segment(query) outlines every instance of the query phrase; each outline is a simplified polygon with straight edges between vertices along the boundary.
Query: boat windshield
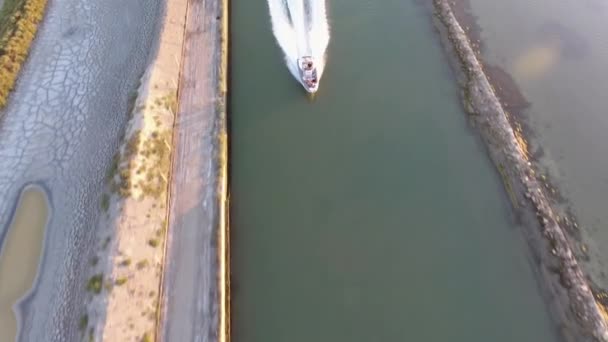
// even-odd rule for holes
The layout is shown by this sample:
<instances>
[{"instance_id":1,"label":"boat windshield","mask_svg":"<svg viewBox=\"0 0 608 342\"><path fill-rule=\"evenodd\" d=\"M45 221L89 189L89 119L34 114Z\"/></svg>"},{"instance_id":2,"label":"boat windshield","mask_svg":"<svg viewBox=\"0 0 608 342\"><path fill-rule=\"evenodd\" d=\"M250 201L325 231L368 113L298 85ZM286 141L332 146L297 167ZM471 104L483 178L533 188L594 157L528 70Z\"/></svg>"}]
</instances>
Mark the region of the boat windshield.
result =
<instances>
[{"instance_id":1,"label":"boat windshield","mask_svg":"<svg viewBox=\"0 0 608 342\"><path fill-rule=\"evenodd\" d=\"M301 68L306 71L309 71L314 69L314 65L312 59L308 57L301 59Z\"/></svg>"}]
</instances>

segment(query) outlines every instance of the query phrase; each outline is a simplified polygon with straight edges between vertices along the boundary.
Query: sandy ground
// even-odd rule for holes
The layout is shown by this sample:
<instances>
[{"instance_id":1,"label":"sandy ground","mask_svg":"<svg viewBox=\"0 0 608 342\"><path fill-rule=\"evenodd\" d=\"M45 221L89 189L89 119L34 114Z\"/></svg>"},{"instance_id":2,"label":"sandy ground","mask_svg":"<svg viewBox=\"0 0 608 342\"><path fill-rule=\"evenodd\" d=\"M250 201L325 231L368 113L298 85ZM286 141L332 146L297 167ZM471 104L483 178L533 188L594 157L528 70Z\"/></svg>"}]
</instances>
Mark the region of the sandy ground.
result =
<instances>
[{"instance_id":1,"label":"sandy ground","mask_svg":"<svg viewBox=\"0 0 608 342\"><path fill-rule=\"evenodd\" d=\"M85 308L86 298L85 286L87 279L90 259L92 255L96 224L102 211L100 205L106 170L109 168L127 119L129 98L145 68L157 28L156 21L159 17L160 1L136 0L64 0L50 2L44 22L39 29L35 43L9 104L1 115L0 130L0 237L6 228L20 191L25 184L36 182L48 189L52 213L45 237L45 247L36 284L17 311L20 324L20 341L75 341L80 335L78 327Z\"/></svg>"},{"instance_id":2,"label":"sandy ground","mask_svg":"<svg viewBox=\"0 0 608 342\"><path fill-rule=\"evenodd\" d=\"M108 174L109 186L108 215L101 220L98 232L98 264L90 270L90 279L102 275L103 288L98 294L92 293L87 315L88 325L85 336L94 336L94 340L113 341L140 341L154 338L166 232L168 191L172 134L175 115L186 9L187 0L168 0L162 28L160 33L158 51L142 80L132 117L128 124L124 142L120 150L115 169ZM105 241L109 241L107 246L103 247Z\"/></svg>"},{"instance_id":3,"label":"sandy ground","mask_svg":"<svg viewBox=\"0 0 608 342\"><path fill-rule=\"evenodd\" d=\"M160 334L165 341L226 341L227 322L225 280L226 263L225 254L224 208L226 192L225 137L226 132L225 109L226 55L221 53L226 50L226 40L222 38L220 32L226 33L227 25L226 9L219 0L207 2L192 1L189 5L186 29L186 41L180 89L180 104L174 136L173 176L171 182L170 212L166 271L163 289Z\"/></svg>"},{"instance_id":4,"label":"sandy ground","mask_svg":"<svg viewBox=\"0 0 608 342\"><path fill-rule=\"evenodd\" d=\"M519 127L513 126L487 77L467 35L457 20L447 0L433 0L439 21L437 27L443 34L444 42L447 49L458 61L456 67L461 72L465 109L471 114L471 118L487 146L489 153L501 176L514 208L528 229L526 233L532 254L538 267L542 287L551 310L557 320L564 338L569 341L608 341L608 328L602 316L602 312L577 261L565 231L568 227L568 221L563 219L549 195L543 178L530 162L525 140Z\"/></svg>"}]
</instances>

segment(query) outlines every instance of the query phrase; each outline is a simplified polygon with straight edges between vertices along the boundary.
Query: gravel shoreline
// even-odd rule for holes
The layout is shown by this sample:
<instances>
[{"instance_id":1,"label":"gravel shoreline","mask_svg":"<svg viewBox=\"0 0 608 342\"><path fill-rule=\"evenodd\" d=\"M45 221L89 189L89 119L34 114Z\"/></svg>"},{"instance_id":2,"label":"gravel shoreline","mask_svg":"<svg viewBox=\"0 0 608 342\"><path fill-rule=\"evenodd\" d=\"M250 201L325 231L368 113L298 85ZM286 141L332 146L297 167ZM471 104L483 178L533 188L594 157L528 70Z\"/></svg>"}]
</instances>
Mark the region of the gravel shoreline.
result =
<instances>
[{"instance_id":1,"label":"gravel shoreline","mask_svg":"<svg viewBox=\"0 0 608 342\"><path fill-rule=\"evenodd\" d=\"M438 28L449 53L459 61L460 73L462 83L464 106L485 143L492 159L498 169L515 209L525 221L526 233L533 254L541 275L541 282L552 312L557 319L564 339L574 341L608 341L608 328L590 287L576 259L565 231L564 222L557 213L543 185L543 180L528 158L525 145L519 142L518 133L513 128L507 115L500 103L479 61L465 32L457 21L447 0L434 0Z\"/></svg>"}]
</instances>

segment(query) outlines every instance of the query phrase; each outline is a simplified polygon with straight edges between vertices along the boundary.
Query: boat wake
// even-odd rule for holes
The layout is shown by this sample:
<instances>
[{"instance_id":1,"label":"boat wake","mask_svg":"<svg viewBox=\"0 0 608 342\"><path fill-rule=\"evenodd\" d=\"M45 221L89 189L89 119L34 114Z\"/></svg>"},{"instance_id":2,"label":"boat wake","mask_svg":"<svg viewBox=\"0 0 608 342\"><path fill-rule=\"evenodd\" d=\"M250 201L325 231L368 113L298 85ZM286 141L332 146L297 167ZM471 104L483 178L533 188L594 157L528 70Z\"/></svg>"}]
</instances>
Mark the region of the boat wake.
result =
<instances>
[{"instance_id":1,"label":"boat wake","mask_svg":"<svg viewBox=\"0 0 608 342\"><path fill-rule=\"evenodd\" d=\"M327 20L325 0L267 0L269 8L274 36L283 51L288 68L292 74L309 92L314 93L325 68L325 54L329 41L329 26ZM313 71L307 74L308 67Z\"/></svg>"}]
</instances>

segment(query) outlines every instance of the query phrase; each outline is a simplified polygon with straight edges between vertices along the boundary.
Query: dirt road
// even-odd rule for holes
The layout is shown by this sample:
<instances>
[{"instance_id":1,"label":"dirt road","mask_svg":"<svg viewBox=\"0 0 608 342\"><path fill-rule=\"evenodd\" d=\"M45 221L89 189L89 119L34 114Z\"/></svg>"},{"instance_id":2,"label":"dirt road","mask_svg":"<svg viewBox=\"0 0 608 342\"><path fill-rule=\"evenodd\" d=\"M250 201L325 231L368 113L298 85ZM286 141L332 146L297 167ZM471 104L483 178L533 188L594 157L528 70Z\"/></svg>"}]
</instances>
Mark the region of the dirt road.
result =
<instances>
[{"instance_id":1,"label":"dirt road","mask_svg":"<svg viewBox=\"0 0 608 342\"><path fill-rule=\"evenodd\" d=\"M225 115L224 111L225 93L222 89L225 78L225 66L222 61L223 40L221 33L227 19L223 15L222 1L199 1L191 0L189 4L186 31L184 55L179 94L179 107L174 135L173 167L170 193L171 197L165 271L161 304L161 318L158 335L163 341L223 341L223 336L219 333L223 320L221 275L224 261L217 254L222 249L221 232L223 217L222 196L225 173L222 168L224 149L221 142L225 134Z\"/></svg>"}]
</instances>

